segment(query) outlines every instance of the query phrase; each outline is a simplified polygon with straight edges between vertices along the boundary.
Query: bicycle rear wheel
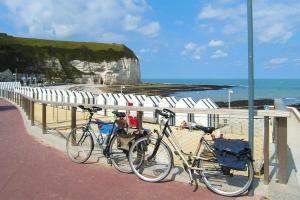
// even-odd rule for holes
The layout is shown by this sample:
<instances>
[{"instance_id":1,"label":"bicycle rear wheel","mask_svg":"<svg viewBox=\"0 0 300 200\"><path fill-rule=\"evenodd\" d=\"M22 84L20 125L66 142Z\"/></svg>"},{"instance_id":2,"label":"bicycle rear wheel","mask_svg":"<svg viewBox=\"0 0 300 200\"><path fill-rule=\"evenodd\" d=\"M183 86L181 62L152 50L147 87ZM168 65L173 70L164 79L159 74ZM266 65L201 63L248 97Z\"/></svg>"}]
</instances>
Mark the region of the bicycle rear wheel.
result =
<instances>
[{"instance_id":1,"label":"bicycle rear wheel","mask_svg":"<svg viewBox=\"0 0 300 200\"><path fill-rule=\"evenodd\" d=\"M92 151L94 147L94 143L92 135L88 132L84 131L82 127L78 128L76 128L71 131L67 138L66 149L67 149L67 153L70 159L74 162L79 163L83 163L87 161L91 155Z\"/></svg>"},{"instance_id":2,"label":"bicycle rear wheel","mask_svg":"<svg viewBox=\"0 0 300 200\"><path fill-rule=\"evenodd\" d=\"M148 182L158 182L162 180L167 177L171 170L173 161L172 153L168 146L162 140L158 147L157 152L155 155L153 153L157 143L157 138L149 137L144 137L137 140L131 147L129 153L129 161L132 171L141 179Z\"/></svg>"},{"instance_id":3,"label":"bicycle rear wheel","mask_svg":"<svg viewBox=\"0 0 300 200\"><path fill-rule=\"evenodd\" d=\"M112 163L115 168L119 171L125 173L131 173L132 171L129 163L128 158L129 151L120 149L118 148L117 137L118 136L113 136L113 139L112 137L110 145L109 150L109 155Z\"/></svg>"},{"instance_id":4,"label":"bicycle rear wheel","mask_svg":"<svg viewBox=\"0 0 300 200\"><path fill-rule=\"evenodd\" d=\"M215 162L213 159L209 161L199 160L198 167L203 168L200 172L203 181L208 188L214 192L221 195L226 196L237 196L241 195L247 191L251 185L254 177L254 171L252 161L247 160L245 170L236 170L227 168L220 166L218 162L214 158Z\"/></svg>"}]
</instances>

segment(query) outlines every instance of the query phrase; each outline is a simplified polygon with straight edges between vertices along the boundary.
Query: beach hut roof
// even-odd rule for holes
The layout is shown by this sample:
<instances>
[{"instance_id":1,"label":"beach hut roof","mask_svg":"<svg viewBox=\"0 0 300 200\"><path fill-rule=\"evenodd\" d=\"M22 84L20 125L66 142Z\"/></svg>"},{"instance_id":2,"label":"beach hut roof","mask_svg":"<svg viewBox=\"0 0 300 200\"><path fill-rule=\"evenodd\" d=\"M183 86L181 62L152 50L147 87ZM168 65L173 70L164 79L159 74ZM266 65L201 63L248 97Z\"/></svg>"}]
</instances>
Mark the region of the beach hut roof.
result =
<instances>
[{"instance_id":1,"label":"beach hut roof","mask_svg":"<svg viewBox=\"0 0 300 200\"><path fill-rule=\"evenodd\" d=\"M208 102L207 104L206 99L201 99L195 104L195 108L210 109L211 107L212 106L208 105Z\"/></svg>"},{"instance_id":2,"label":"beach hut roof","mask_svg":"<svg viewBox=\"0 0 300 200\"><path fill-rule=\"evenodd\" d=\"M207 98L207 100L213 107L214 108L216 109L220 107L212 100L213 99Z\"/></svg>"},{"instance_id":3,"label":"beach hut roof","mask_svg":"<svg viewBox=\"0 0 300 200\"><path fill-rule=\"evenodd\" d=\"M192 100L191 102L190 99L191 98L182 98L178 100L176 104L176 107L179 107L184 106L188 108L193 108L195 104L196 103Z\"/></svg>"}]
</instances>

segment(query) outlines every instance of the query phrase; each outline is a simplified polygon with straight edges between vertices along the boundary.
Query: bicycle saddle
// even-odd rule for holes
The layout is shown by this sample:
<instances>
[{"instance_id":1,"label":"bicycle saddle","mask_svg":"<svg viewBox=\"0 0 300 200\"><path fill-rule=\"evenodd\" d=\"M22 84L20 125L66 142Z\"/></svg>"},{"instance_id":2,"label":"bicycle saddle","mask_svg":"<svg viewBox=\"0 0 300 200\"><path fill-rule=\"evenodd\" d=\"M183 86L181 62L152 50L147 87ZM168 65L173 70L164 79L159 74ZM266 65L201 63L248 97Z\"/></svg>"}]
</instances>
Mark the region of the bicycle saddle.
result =
<instances>
[{"instance_id":1,"label":"bicycle saddle","mask_svg":"<svg viewBox=\"0 0 300 200\"><path fill-rule=\"evenodd\" d=\"M116 115L116 117L118 117L122 118L126 117L126 114L123 112L113 111L112 113Z\"/></svg>"},{"instance_id":2,"label":"bicycle saddle","mask_svg":"<svg viewBox=\"0 0 300 200\"><path fill-rule=\"evenodd\" d=\"M195 129L200 130L201 130L206 133L209 134L210 134L215 130L217 129L213 127L206 127L198 125L197 126L196 124Z\"/></svg>"}]
</instances>

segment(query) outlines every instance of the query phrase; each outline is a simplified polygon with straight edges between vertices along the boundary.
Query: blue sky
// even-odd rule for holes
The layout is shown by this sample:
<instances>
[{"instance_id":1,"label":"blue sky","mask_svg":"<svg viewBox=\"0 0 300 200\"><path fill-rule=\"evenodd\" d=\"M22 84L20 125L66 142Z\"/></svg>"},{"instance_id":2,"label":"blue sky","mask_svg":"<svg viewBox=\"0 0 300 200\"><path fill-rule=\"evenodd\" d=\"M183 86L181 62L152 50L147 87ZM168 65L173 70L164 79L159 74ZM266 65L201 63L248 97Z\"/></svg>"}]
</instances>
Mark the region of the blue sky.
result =
<instances>
[{"instance_id":1,"label":"blue sky","mask_svg":"<svg viewBox=\"0 0 300 200\"><path fill-rule=\"evenodd\" d=\"M143 78L247 78L247 35L246 12L246 0L174 0L170 1L152 0L71 0L0 0L0 31L17 36L80 41L108 42L123 43L135 51L140 60ZM300 78L300 0L260 0L254 2L255 78Z\"/></svg>"}]
</instances>

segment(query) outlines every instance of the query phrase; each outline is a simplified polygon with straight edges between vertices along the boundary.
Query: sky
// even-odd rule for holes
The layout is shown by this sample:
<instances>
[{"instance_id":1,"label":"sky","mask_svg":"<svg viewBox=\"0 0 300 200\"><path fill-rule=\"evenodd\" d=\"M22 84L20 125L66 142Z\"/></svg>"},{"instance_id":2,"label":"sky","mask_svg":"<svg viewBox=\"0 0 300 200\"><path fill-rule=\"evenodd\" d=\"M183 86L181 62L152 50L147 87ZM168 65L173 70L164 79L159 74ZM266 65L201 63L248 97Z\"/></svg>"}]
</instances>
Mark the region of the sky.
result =
<instances>
[{"instance_id":1,"label":"sky","mask_svg":"<svg viewBox=\"0 0 300 200\"><path fill-rule=\"evenodd\" d=\"M77 41L84 41L118 43L124 44L133 50L138 57L141 65L142 78L202 79L221 78L247 78L248 71L247 48L247 0L127 0L34 0L0 0L0 31L15 36ZM255 78L300 78L300 0L258 0L253 2L254 28L254 54Z\"/></svg>"}]
</instances>

